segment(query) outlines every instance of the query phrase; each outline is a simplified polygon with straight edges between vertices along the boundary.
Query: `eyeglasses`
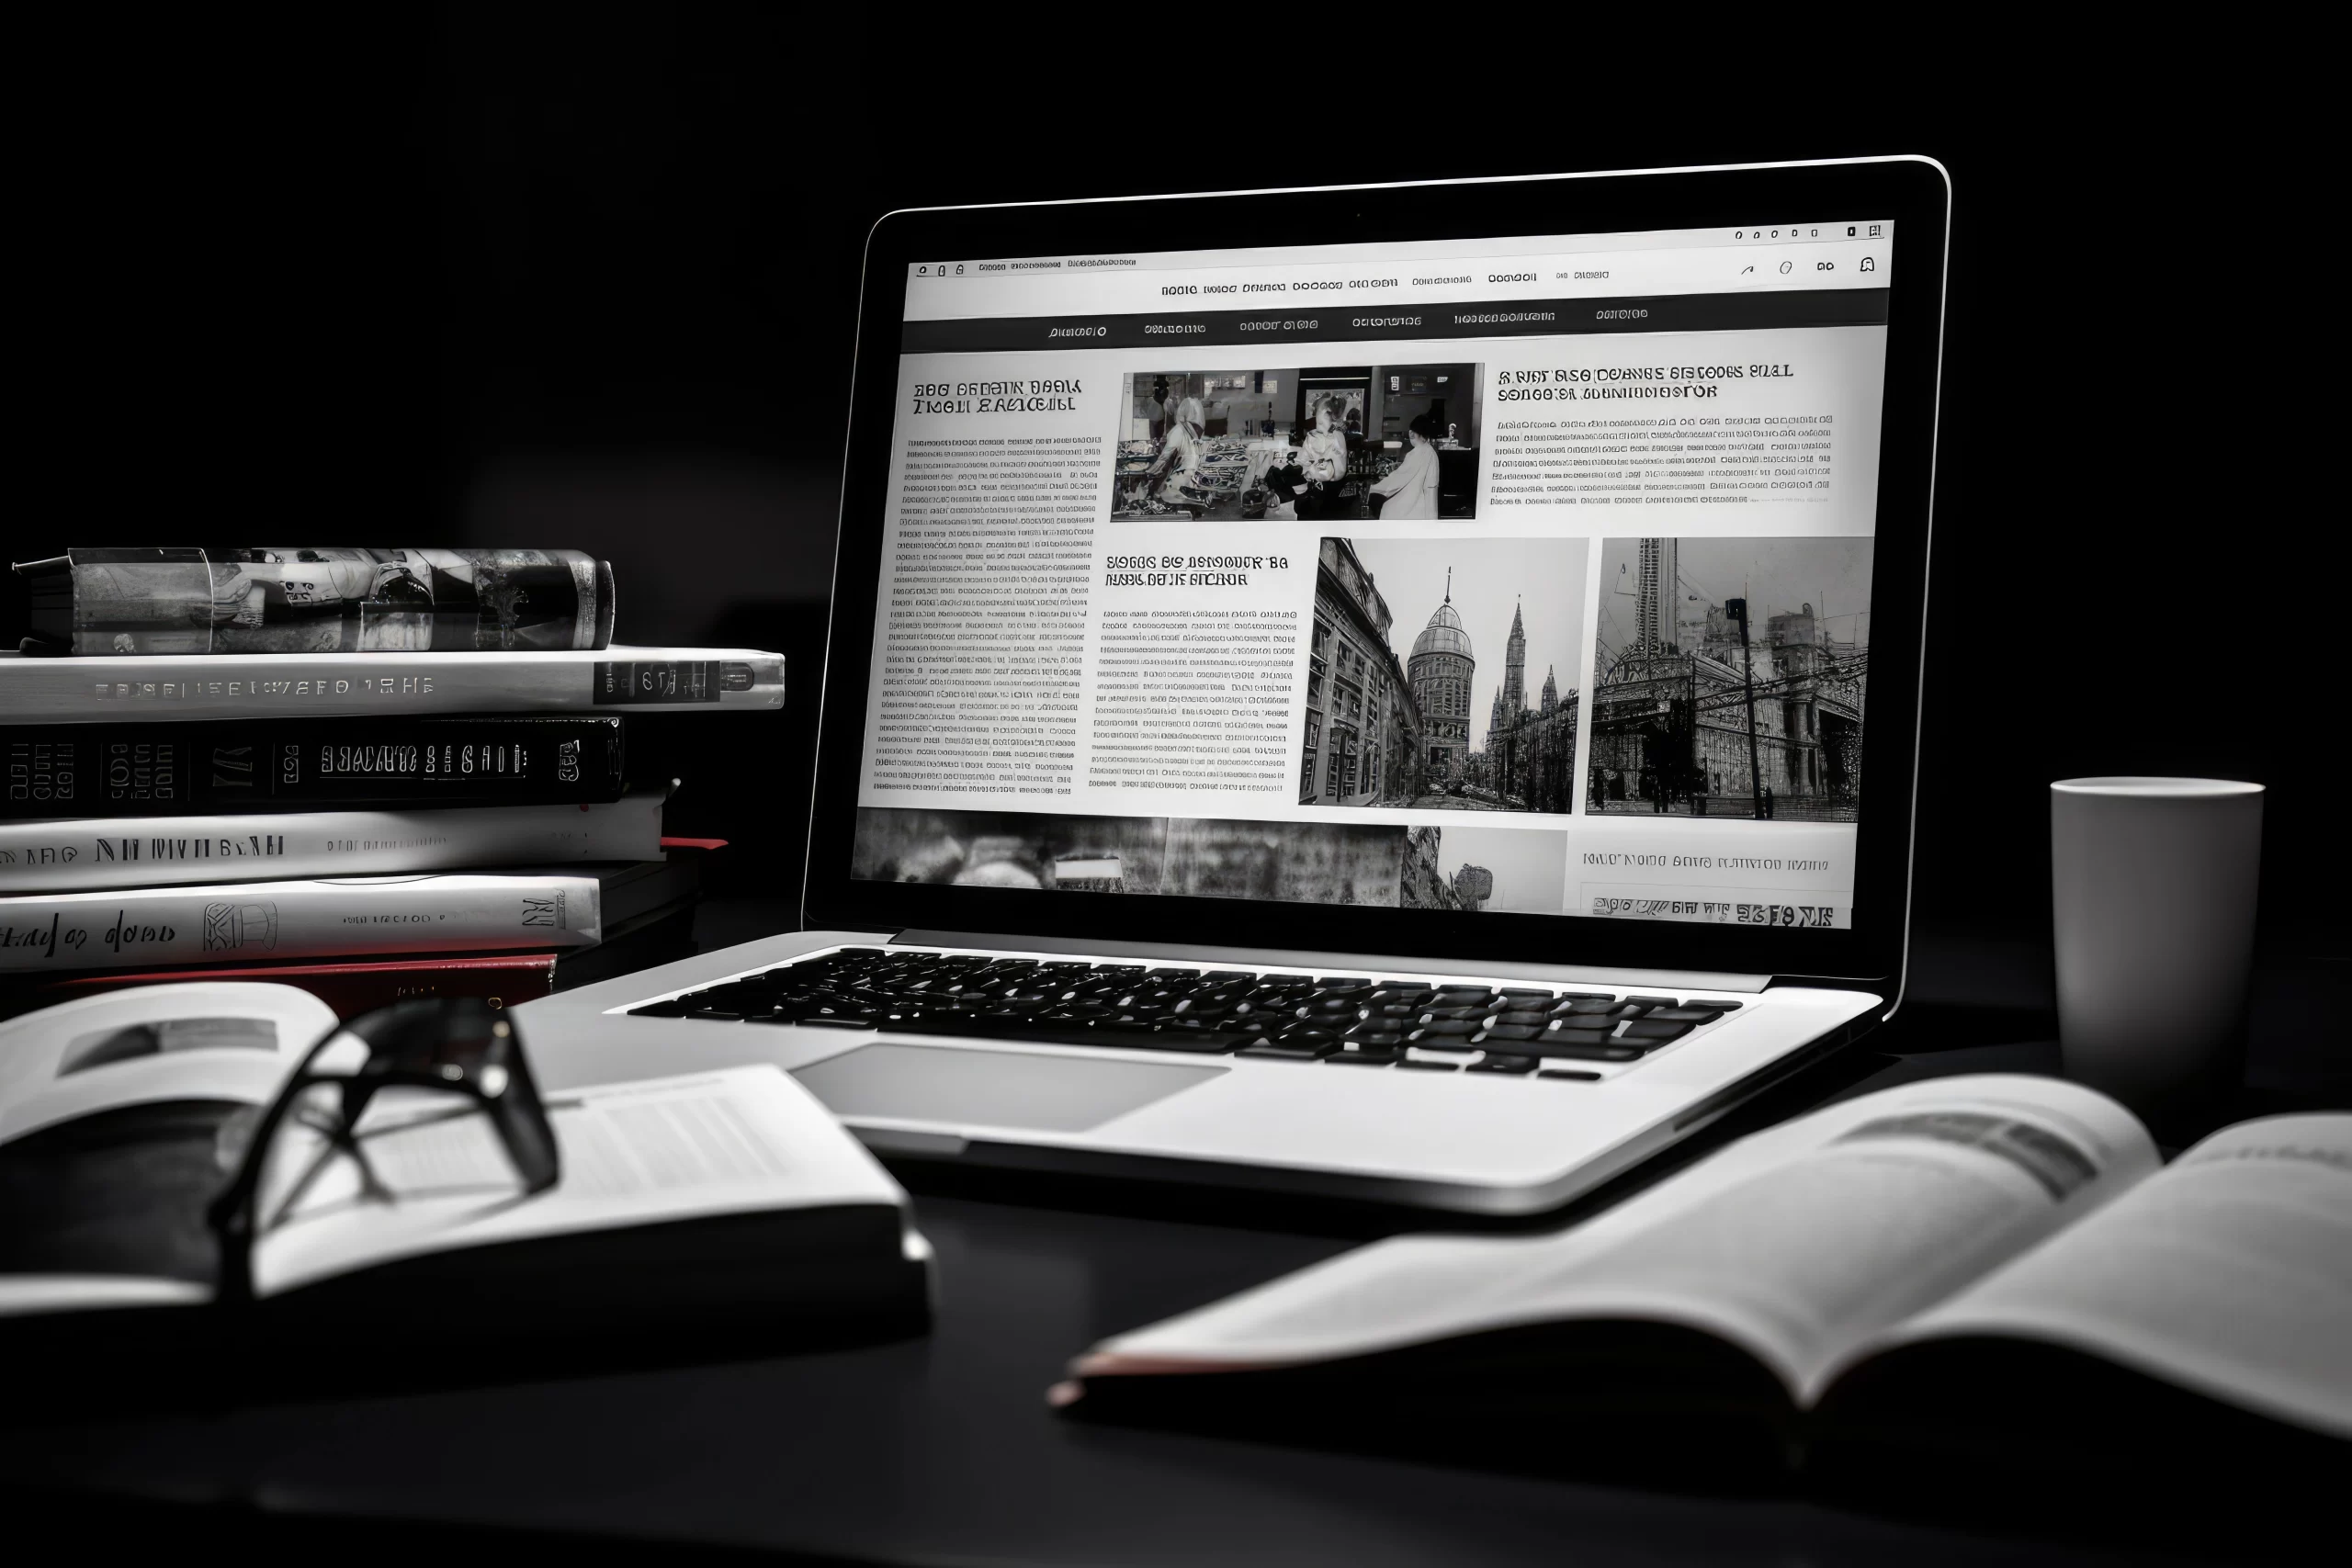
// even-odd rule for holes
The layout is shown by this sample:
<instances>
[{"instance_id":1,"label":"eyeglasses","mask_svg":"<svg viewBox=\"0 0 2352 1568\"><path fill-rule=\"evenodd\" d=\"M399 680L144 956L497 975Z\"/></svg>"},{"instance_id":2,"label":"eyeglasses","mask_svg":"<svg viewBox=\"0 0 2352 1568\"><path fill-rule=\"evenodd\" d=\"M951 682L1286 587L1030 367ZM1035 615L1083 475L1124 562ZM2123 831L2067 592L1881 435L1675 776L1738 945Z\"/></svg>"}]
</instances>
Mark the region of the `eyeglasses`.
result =
<instances>
[{"instance_id":1,"label":"eyeglasses","mask_svg":"<svg viewBox=\"0 0 2352 1568\"><path fill-rule=\"evenodd\" d=\"M233 1179L208 1208L208 1221L221 1243L221 1293L224 1299L252 1298L252 1248L260 1231L259 1197L278 1131L291 1122L322 1136L334 1149L360 1159L363 1179L368 1179L364 1153L353 1133L377 1091L390 1087L435 1090L461 1095L485 1114L527 1196L554 1187L561 1174L557 1145L511 1016L478 998L413 998L365 1015L334 1029L309 1051L275 1099L251 1124L250 1137L237 1156Z\"/></svg>"}]
</instances>

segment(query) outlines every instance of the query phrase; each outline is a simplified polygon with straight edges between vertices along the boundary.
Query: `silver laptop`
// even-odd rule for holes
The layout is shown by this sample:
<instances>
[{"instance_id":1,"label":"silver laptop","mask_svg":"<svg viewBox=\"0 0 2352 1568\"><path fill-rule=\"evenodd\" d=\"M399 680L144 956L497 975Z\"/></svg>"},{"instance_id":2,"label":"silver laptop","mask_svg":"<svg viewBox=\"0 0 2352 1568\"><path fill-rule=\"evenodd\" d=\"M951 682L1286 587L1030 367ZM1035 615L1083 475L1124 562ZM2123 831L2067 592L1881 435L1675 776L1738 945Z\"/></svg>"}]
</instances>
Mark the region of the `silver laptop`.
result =
<instances>
[{"instance_id":1,"label":"silver laptop","mask_svg":"<svg viewBox=\"0 0 2352 1568\"><path fill-rule=\"evenodd\" d=\"M1894 1011L1903 981L1948 205L1943 170L1909 158L898 212L872 231L862 297L802 929L528 1004L553 1081L748 1060L779 1063L882 1153L1003 1167L1214 1183L1508 1214L1551 1207L1678 1139ZM801 802L777 802L777 831L798 831Z\"/></svg>"}]
</instances>

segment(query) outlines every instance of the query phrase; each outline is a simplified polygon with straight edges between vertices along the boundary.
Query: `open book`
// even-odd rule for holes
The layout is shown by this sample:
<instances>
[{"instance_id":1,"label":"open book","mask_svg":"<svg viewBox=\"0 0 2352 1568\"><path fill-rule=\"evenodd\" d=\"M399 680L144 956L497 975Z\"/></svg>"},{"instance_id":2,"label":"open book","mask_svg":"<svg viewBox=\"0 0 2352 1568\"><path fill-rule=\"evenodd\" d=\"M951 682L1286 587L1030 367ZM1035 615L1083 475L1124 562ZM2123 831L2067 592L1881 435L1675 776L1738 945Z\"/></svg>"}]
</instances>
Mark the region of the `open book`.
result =
<instances>
[{"instance_id":1,"label":"open book","mask_svg":"<svg viewBox=\"0 0 2352 1568\"><path fill-rule=\"evenodd\" d=\"M1989 1075L1910 1084L1836 1104L1735 1144L1577 1227L1543 1235L1402 1237L1376 1243L1200 1310L1111 1338L1078 1358L1053 1400L1074 1414L1416 1450L1503 1464L1663 1442L1673 1455L1762 1438L1778 1455L1897 1441L1985 1454L2121 1462L2148 1447L2333 1453L2352 1438L2352 1114L2273 1116L2222 1130L2165 1165L2141 1123L2107 1097L2059 1080Z\"/></svg>"},{"instance_id":2,"label":"open book","mask_svg":"<svg viewBox=\"0 0 2352 1568\"><path fill-rule=\"evenodd\" d=\"M103 1319L168 1319L180 1337L194 1320L232 1317L281 1330L316 1323L344 1340L372 1325L482 1326L502 1345L654 1322L691 1321L697 1332L731 1323L775 1336L820 1318L911 1326L927 1313L928 1254L897 1184L813 1098L775 1066L750 1066L541 1093L561 1164L556 1186L527 1196L486 1118L444 1095L390 1088L379 1093L352 1133L356 1152L290 1118L257 1203L251 1312L214 1312L221 1258L204 1209L230 1179L244 1133L311 1046L336 1025L334 1012L306 991L264 983L203 982L147 987L78 999L0 1024L0 1340L69 1322L83 1333Z\"/></svg>"}]
</instances>

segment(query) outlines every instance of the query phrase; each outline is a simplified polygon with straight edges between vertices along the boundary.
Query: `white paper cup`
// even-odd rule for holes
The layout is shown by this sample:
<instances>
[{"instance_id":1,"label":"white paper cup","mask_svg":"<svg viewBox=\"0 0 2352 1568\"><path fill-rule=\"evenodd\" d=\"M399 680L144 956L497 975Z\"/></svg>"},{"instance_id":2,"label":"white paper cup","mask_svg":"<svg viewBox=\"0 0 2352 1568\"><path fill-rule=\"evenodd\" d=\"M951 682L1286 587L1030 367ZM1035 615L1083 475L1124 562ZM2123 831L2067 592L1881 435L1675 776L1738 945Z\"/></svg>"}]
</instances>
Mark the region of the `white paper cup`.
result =
<instances>
[{"instance_id":1,"label":"white paper cup","mask_svg":"<svg viewBox=\"0 0 2352 1568\"><path fill-rule=\"evenodd\" d=\"M2252 964L2263 797L2259 784L2188 778L2111 777L2061 781L2051 785L2056 981L2064 1071L2069 1077L2112 1095L2148 1120L2177 1124L2190 1120L2238 1086L2244 1069L2244 1023Z\"/></svg>"}]
</instances>

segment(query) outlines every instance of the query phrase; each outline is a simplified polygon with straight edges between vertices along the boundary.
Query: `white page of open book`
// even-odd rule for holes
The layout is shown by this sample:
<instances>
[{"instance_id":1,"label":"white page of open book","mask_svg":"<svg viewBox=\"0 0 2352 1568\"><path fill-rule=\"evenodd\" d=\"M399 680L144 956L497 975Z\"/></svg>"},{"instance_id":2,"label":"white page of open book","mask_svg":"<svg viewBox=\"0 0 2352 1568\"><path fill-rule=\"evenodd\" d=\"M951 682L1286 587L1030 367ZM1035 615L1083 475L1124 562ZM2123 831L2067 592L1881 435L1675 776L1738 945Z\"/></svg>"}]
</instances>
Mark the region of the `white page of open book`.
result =
<instances>
[{"instance_id":1,"label":"white page of open book","mask_svg":"<svg viewBox=\"0 0 2352 1568\"><path fill-rule=\"evenodd\" d=\"M2055 1079L1991 1074L1905 1085L1828 1107L1734 1145L1569 1231L1535 1237L1406 1237L1377 1243L1214 1305L1104 1342L1073 1366L1077 1373L1225 1369L1358 1355L1482 1330L1557 1320L1623 1317L1689 1325L1740 1345L1778 1374L1795 1398L1809 1399L1843 1348L1933 1302L2111 1198L2156 1168L2156 1150L2138 1122L2106 1097ZM2010 1145L1906 1128L1911 1121L1957 1117L1956 1127L2024 1128L2042 1155L2075 1169L2059 1191Z\"/></svg>"},{"instance_id":2,"label":"white page of open book","mask_svg":"<svg viewBox=\"0 0 2352 1568\"><path fill-rule=\"evenodd\" d=\"M65 1002L0 1024L0 1144L74 1118L140 1104L190 1099L266 1104L300 1058L337 1021L332 1010L309 993L288 986L246 982L195 982L135 987ZM184 1025L249 1020L254 1028L216 1036L237 1043L208 1045L204 1030ZM144 1048L108 1050L109 1043L144 1037Z\"/></svg>"},{"instance_id":3,"label":"white page of open book","mask_svg":"<svg viewBox=\"0 0 2352 1568\"><path fill-rule=\"evenodd\" d=\"M1971 1334L2021 1337L2068 1346L2267 1415L2352 1438L2352 1114L2302 1114L2261 1118L2221 1130L2093 1216L1857 1351L1864 1355L1891 1344Z\"/></svg>"},{"instance_id":4,"label":"white page of open book","mask_svg":"<svg viewBox=\"0 0 2352 1568\"><path fill-rule=\"evenodd\" d=\"M269 1224L253 1252L256 1295L272 1295L340 1273L406 1257L567 1233L709 1215L846 1203L900 1203L899 1187L808 1093L773 1065L762 1065L571 1090L546 1100L562 1165L557 1187L525 1198L488 1118L472 1111L452 1114L448 1096L371 1105L357 1132L367 1160L391 1199L364 1195L357 1165L346 1155L331 1155L285 1213L285 1191L265 1192L261 1211Z\"/></svg>"}]
</instances>

